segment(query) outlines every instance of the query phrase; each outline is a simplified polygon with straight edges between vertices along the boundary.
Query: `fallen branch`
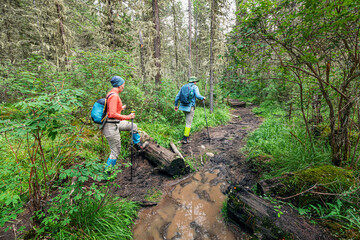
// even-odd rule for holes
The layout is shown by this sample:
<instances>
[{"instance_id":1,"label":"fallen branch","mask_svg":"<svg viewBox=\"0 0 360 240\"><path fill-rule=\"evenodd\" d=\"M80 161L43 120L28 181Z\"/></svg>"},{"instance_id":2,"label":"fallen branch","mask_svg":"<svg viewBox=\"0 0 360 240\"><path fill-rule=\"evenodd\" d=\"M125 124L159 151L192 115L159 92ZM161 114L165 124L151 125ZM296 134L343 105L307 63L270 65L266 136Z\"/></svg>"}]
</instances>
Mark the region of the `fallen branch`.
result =
<instances>
[{"instance_id":1,"label":"fallen branch","mask_svg":"<svg viewBox=\"0 0 360 240\"><path fill-rule=\"evenodd\" d=\"M177 148L175 144L172 142L170 142L170 145L172 149L174 152L175 153L179 155L177 156L180 156L184 161L184 158L180 152Z\"/></svg>"},{"instance_id":2,"label":"fallen branch","mask_svg":"<svg viewBox=\"0 0 360 240\"><path fill-rule=\"evenodd\" d=\"M316 194L329 195L333 195L335 194L327 193L323 193L311 191L313 189L318 186L324 186L332 184L336 182L337 181L332 181L334 182L323 184L318 184L316 183L315 185L308 189L304 191L299 193L292 196L286 197L283 198L283 197L276 196L277 199L281 200L285 200L296 197L297 196L301 195L307 192L315 193ZM336 193L335 195L337 195Z\"/></svg>"},{"instance_id":3,"label":"fallen branch","mask_svg":"<svg viewBox=\"0 0 360 240\"><path fill-rule=\"evenodd\" d=\"M283 200L285 200L293 198L303 194L310 191L318 185L316 183L315 185L308 189L304 191L294 195L287 197L282 197L276 196L276 199Z\"/></svg>"}]
</instances>

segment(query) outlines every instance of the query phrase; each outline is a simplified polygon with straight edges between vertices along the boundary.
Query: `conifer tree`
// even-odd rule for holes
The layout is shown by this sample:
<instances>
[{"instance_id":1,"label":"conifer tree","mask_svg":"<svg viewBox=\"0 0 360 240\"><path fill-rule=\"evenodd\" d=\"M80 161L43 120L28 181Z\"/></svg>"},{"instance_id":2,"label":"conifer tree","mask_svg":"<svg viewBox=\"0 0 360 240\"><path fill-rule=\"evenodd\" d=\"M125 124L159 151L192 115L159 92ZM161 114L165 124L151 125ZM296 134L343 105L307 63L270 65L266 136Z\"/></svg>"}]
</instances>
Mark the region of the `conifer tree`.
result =
<instances>
[{"instance_id":1,"label":"conifer tree","mask_svg":"<svg viewBox=\"0 0 360 240\"><path fill-rule=\"evenodd\" d=\"M160 87L161 81L160 82L161 74L161 49L160 30L160 22L159 9L158 0L152 0L153 19L154 23L155 34L154 39L154 54L156 70L157 72L155 76L155 83L156 87Z\"/></svg>"}]
</instances>

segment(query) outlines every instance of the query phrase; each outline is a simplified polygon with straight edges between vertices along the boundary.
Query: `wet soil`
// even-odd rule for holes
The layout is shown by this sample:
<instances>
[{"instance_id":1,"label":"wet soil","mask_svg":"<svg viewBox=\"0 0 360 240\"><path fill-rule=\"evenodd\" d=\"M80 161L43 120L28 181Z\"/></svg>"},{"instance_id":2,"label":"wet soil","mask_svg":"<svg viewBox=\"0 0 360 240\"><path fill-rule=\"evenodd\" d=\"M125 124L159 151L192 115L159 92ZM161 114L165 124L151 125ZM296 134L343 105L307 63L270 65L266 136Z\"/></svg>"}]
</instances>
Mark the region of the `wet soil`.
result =
<instances>
[{"instance_id":1,"label":"wet soil","mask_svg":"<svg viewBox=\"0 0 360 240\"><path fill-rule=\"evenodd\" d=\"M226 200L226 192L232 183L239 184L249 189L257 180L257 173L253 172L250 165L245 161L245 157L239 150L245 145L247 135L258 127L263 121L252 113L251 108L236 108L231 111L232 118L227 125L206 129L192 135L190 143L182 145L181 150L185 158L191 159L197 171L181 177L174 178L156 171L154 167L140 155L136 156L136 161L133 171L132 181L130 181L130 169L125 169L116 181L121 187L113 192L122 197L141 202L145 206L150 203L145 200L154 190L161 191L163 197L156 207L144 207L140 213L134 229L134 239L184 239L188 240L195 239L250 239L238 228L225 224L221 216L222 203ZM209 141L208 132L211 137Z\"/></svg>"},{"instance_id":2,"label":"wet soil","mask_svg":"<svg viewBox=\"0 0 360 240\"><path fill-rule=\"evenodd\" d=\"M191 158L197 171L205 171L218 169L220 179L225 180L228 184L235 183L239 184L245 187L251 187L255 182L257 177L256 173L251 170L251 165L248 166L243 155L240 150L246 143L246 138L248 134L256 129L261 124L262 119L253 114L250 107L246 108L236 108L231 111L232 118L227 125L209 128L210 142L208 136L208 132L206 128L190 137L190 143L182 145L180 149L185 158ZM123 172L119 175L116 181L121 187L113 190L116 195L140 202L146 202L145 197L149 195L149 190L154 189L162 190L167 185L182 181L182 179L189 176L181 176L181 178L175 178L160 172L147 160L138 153L134 158L133 172L131 181L131 168L123 168ZM228 186L223 186L222 191L225 192ZM210 157L206 153L211 153L215 155Z\"/></svg>"}]
</instances>

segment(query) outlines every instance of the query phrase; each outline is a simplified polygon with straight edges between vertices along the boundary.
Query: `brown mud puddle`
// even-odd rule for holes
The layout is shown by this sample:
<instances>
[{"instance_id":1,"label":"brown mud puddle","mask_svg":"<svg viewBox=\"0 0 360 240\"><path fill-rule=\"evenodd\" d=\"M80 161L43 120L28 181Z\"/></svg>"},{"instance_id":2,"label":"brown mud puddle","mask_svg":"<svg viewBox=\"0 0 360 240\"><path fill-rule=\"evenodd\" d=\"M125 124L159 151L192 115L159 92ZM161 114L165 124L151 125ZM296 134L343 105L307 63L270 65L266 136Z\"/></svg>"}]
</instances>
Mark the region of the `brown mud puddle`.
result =
<instances>
[{"instance_id":1,"label":"brown mud puddle","mask_svg":"<svg viewBox=\"0 0 360 240\"><path fill-rule=\"evenodd\" d=\"M218 179L219 169L212 172L198 172L173 186L169 185L165 186L165 190L167 193L156 207L144 210L140 212L139 217L134 229L134 239L148 240L167 239L189 239L234 240L236 238L233 232L229 231L223 220L221 210L226 197L220 190L220 186L225 184L223 181Z\"/></svg>"},{"instance_id":2,"label":"brown mud puddle","mask_svg":"<svg viewBox=\"0 0 360 240\"><path fill-rule=\"evenodd\" d=\"M181 150L185 157L194 159L198 172L194 173L176 181L170 178L155 172L146 172L147 166L147 161L143 162L139 171L145 171L142 177L146 177L146 181L142 183L136 180L130 185L121 190L124 196L131 196L135 199L142 199L139 191L155 187L163 191L163 197L157 206L143 209L139 214L139 218L134 227L134 240L206 240L251 239L251 237L234 225L224 222L221 211L223 204L226 200L226 192L231 184L236 182L246 188L252 186L256 181L257 177L245 160L239 149L246 144L245 140L248 134L259 126L262 120L258 118L251 112L251 108L236 108L231 111L233 117L228 125L221 126L209 129L211 140L208 140L207 128L193 135L190 144L182 145ZM210 159L204 156L209 152L215 154ZM128 194L136 188L137 194ZM139 188L139 184L145 189Z\"/></svg>"}]
</instances>

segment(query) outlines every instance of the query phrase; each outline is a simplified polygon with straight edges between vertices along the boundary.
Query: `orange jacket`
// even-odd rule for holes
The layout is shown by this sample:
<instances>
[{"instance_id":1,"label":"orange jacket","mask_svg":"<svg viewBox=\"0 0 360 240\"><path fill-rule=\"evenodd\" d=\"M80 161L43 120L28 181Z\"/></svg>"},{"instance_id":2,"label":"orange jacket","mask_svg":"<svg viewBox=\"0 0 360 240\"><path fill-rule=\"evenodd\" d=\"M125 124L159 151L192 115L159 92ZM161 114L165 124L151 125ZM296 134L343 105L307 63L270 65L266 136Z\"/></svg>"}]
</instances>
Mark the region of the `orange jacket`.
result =
<instances>
[{"instance_id":1,"label":"orange jacket","mask_svg":"<svg viewBox=\"0 0 360 240\"><path fill-rule=\"evenodd\" d=\"M126 115L121 115L121 110L122 112L123 108L122 102L117 92L117 91L112 89L106 96L107 96L111 93L115 93L108 98L107 103L107 108L108 118L122 120L130 120L130 117Z\"/></svg>"}]
</instances>

